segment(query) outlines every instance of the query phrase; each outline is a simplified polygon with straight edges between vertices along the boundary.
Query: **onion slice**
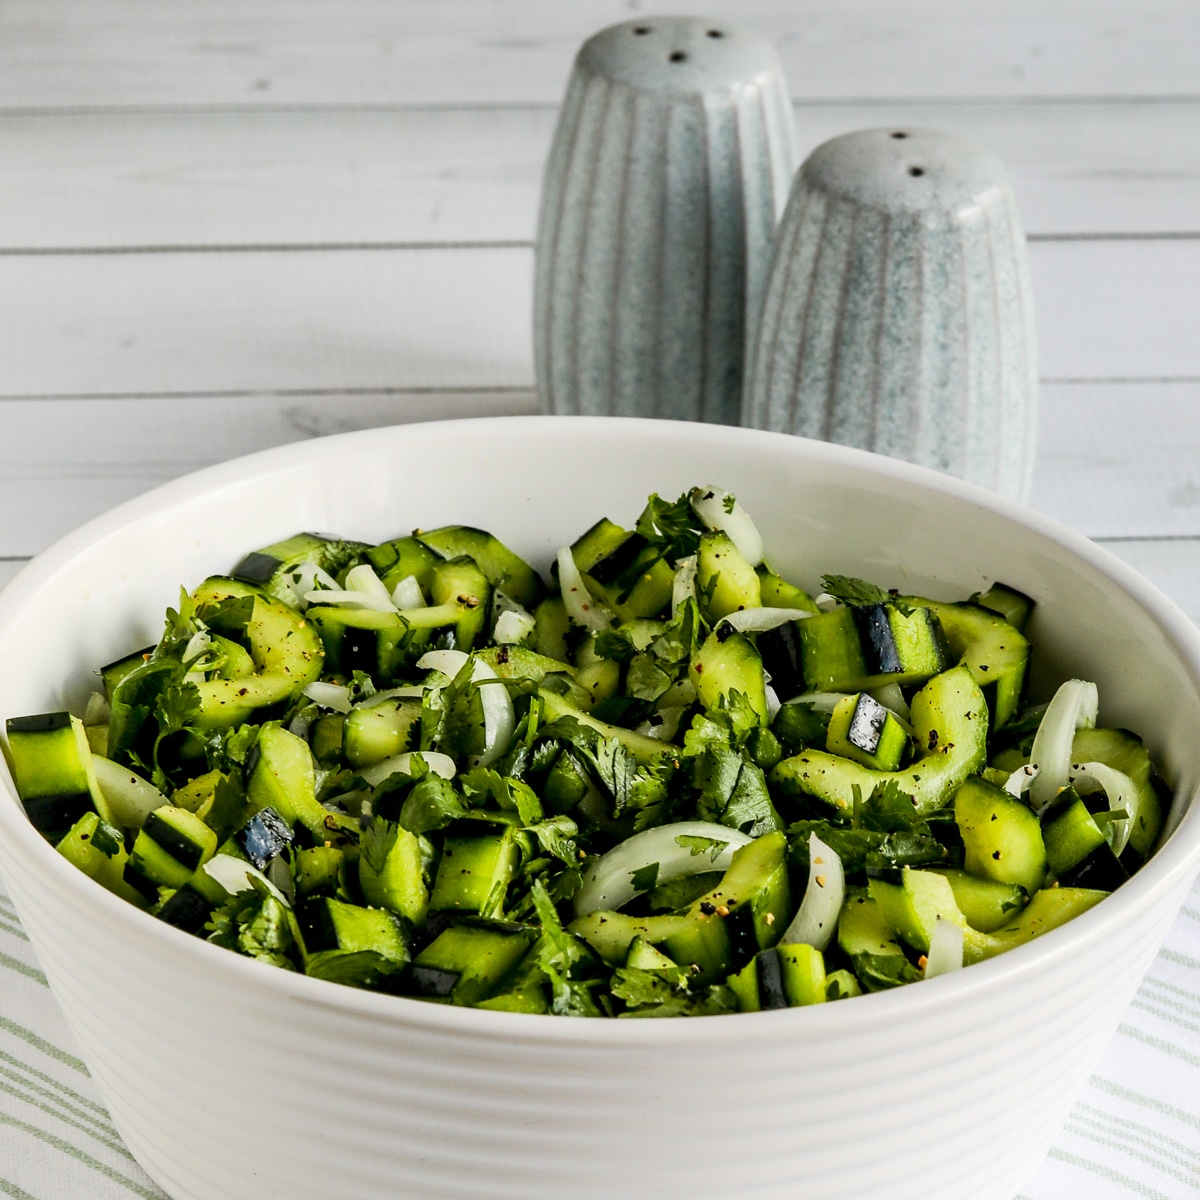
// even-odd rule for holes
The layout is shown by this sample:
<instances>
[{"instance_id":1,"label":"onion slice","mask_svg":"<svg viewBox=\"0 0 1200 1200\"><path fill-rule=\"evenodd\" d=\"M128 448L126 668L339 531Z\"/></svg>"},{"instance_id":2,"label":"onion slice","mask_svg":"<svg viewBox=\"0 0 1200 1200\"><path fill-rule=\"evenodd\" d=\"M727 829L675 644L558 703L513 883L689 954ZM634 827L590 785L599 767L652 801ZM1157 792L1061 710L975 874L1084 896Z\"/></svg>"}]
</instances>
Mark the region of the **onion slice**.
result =
<instances>
[{"instance_id":1,"label":"onion slice","mask_svg":"<svg viewBox=\"0 0 1200 1200\"><path fill-rule=\"evenodd\" d=\"M964 931L961 925L937 915L924 970L924 978L928 979L962 968L964 955Z\"/></svg>"},{"instance_id":2,"label":"onion slice","mask_svg":"<svg viewBox=\"0 0 1200 1200\"><path fill-rule=\"evenodd\" d=\"M352 707L349 688L345 686L321 681L314 681L306 686L303 690L303 694L318 705L342 713L349 713Z\"/></svg>"},{"instance_id":3,"label":"onion slice","mask_svg":"<svg viewBox=\"0 0 1200 1200\"><path fill-rule=\"evenodd\" d=\"M450 756L434 751L408 751L383 760L357 772L358 776L371 787L377 787L392 775L398 773L411 775L414 758L422 758L430 772L448 780L454 778L456 771L454 760Z\"/></svg>"},{"instance_id":4,"label":"onion slice","mask_svg":"<svg viewBox=\"0 0 1200 1200\"><path fill-rule=\"evenodd\" d=\"M484 719L484 748L482 753L471 758L472 765L487 766L507 751L516 727L515 712L507 688L493 669L476 657L472 662L472 682L478 687ZM454 679L463 668L470 657L464 652L455 650L436 650L425 653L416 664L418 668L438 670Z\"/></svg>"},{"instance_id":5,"label":"onion slice","mask_svg":"<svg viewBox=\"0 0 1200 1200\"><path fill-rule=\"evenodd\" d=\"M753 567L759 566L763 560L763 541L751 518L730 493L713 485L691 489L689 496L690 504L697 517L707 528L724 532Z\"/></svg>"},{"instance_id":6,"label":"onion slice","mask_svg":"<svg viewBox=\"0 0 1200 1200\"><path fill-rule=\"evenodd\" d=\"M1139 814L1140 796L1130 776L1098 761L1071 765L1067 781L1082 795L1103 791L1107 798L1111 810L1124 810L1128 816L1113 821L1113 833L1112 850L1115 855L1120 855L1128 843L1130 833Z\"/></svg>"},{"instance_id":7,"label":"onion slice","mask_svg":"<svg viewBox=\"0 0 1200 1200\"><path fill-rule=\"evenodd\" d=\"M169 804L167 797L149 782L130 770L102 756L93 755L92 760L98 785L110 811L108 819L117 827L141 829L148 815L156 809Z\"/></svg>"},{"instance_id":8,"label":"onion slice","mask_svg":"<svg viewBox=\"0 0 1200 1200\"><path fill-rule=\"evenodd\" d=\"M523 608L519 611L514 608L501 613L495 622L494 639L500 645L518 645L535 630L536 624L535 618Z\"/></svg>"},{"instance_id":9,"label":"onion slice","mask_svg":"<svg viewBox=\"0 0 1200 1200\"><path fill-rule=\"evenodd\" d=\"M759 632L773 629L790 622L805 619L815 615L810 611L791 608L760 607L739 610L728 614L720 621L740 632L752 631Z\"/></svg>"},{"instance_id":10,"label":"onion slice","mask_svg":"<svg viewBox=\"0 0 1200 1200\"><path fill-rule=\"evenodd\" d=\"M391 700L406 699L419 699L423 697L424 688L419 685L410 685L382 690L359 702L355 707L363 709L373 707L387 702Z\"/></svg>"},{"instance_id":11,"label":"onion slice","mask_svg":"<svg viewBox=\"0 0 1200 1200\"><path fill-rule=\"evenodd\" d=\"M393 608L396 607L390 593L371 565L364 563L353 568L346 574L345 581L346 590L370 595Z\"/></svg>"},{"instance_id":12,"label":"onion slice","mask_svg":"<svg viewBox=\"0 0 1200 1200\"><path fill-rule=\"evenodd\" d=\"M696 578L698 566L698 555L691 555L678 560L672 586L672 613L677 612L687 601L696 599Z\"/></svg>"},{"instance_id":13,"label":"onion slice","mask_svg":"<svg viewBox=\"0 0 1200 1200\"><path fill-rule=\"evenodd\" d=\"M558 572L562 598L570 619L577 624L596 632L611 628L614 623L613 616L604 604L594 598L588 590L569 547L562 547L558 553Z\"/></svg>"},{"instance_id":14,"label":"onion slice","mask_svg":"<svg viewBox=\"0 0 1200 1200\"><path fill-rule=\"evenodd\" d=\"M1010 795L1018 799L1023 797L1029 790L1038 773L1038 767L1031 765L1026 765L1018 768L1010 774L1004 785L1004 790Z\"/></svg>"},{"instance_id":15,"label":"onion slice","mask_svg":"<svg viewBox=\"0 0 1200 1200\"><path fill-rule=\"evenodd\" d=\"M1030 759L1031 764L1038 769L1029 789L1030 802L1035 811L1040 812L1068 782L1074 736L1077 729L1095 727L1098 711L1098 691L1094 683L1073 678L1062 684L1046 709L1034 738Z\"/></svg>"},{"instance_id":16,"label":"onion slice","mask_svg":"<svg viewBox=\"0 0 1200 1200\"><path fill-rule=\"evenodd\" d=\"M775 690L769 684L765 684L764 688L768 719L768 723L772 722L782 707L782 704Z\"/></svg>"},{"instance_id":17,"label":"onion slice","mask_svg":"<svg viewBox=\"0 0 1200 1200\"><path fill-rule=\"evenodd\" d=\"M335 589L322 589L310 591L304 594L305 601L310 605L332 606L365 609L389 613L398 611L389 596L380 597L371 592L363 591Z\"/></svg>"},{"instance_id":18,"label":"onion slice","mask_svg":"<svg viewBox=\"0 0 1200 1200\"><path fill-rule=\"evenodd\" d=\"M727 869L735 850L751 842L750 836L715 823L688 821L659 826L628 838L606 853L588 868L582 886L574 897L575 913L580 917L594 911L618 909L647 889L636 887L632 878L637 873L657 863L654 887L697 873ZM691 846L676 839L693 837L705 838L725 844L715 857L711 852L694 853Z\"/></svg>"},{"instance_id":19,"label":"onion slice","mask_svg":"<svg viewBox=\"0 0 1200 1200\"><path fill-rule=\"evenodd\" d=\"M392 602L400 612L426 607L424 595L415 576L409 575L400 580L396 585L391 594Z\"/></svg>"},{"instance_id":20,"label":"onion slice","mask_svg":"<svg viewBox=\"0 0 1200 1200\"><path fill-rule=\"evenodd\" d=\"M843 866L839 855L813 832L809 839L810 867L807 888L798 912L780 938L780 945L806 943L821 951L826 949L833 937L845 896L845 883Z\"/></svg>"}]
</instances>

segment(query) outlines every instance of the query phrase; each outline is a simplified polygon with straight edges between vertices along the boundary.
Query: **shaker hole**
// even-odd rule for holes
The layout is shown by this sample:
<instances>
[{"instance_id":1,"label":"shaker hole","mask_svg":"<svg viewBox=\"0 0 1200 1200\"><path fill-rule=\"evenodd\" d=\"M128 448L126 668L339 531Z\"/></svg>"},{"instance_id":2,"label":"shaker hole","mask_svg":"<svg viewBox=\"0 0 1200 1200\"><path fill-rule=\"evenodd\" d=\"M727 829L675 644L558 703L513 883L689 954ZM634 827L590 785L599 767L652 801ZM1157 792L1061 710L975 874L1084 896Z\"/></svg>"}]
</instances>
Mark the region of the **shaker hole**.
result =
<instances>
[{"instance_id":1,"label":"shaker hole","mask_svg":"<svg viewBox=\"0 0 1200 1200\"><path fill-rule=\"evenodd\" d=\"M686 53L682 51L674 51L669 56L669 61L675 63L680 63L686 61L687 57Z\"/></svg>"},{"instance_id":2,"label":"shaker hole","mask_svg":"<svg viewBox=\"0 0 1200 1200\"><path fill-rule=\"evenodd\" d=\"M923 168L918 166L909 167L909 174L914 177L924 176L925 172Z\"/></svg>"},{"instance_id":3,"label":"shaker hole","mask_svg":"<svg viewBox=\"0 0 1200 1200\"><path fill-rule=\"evenodd\" d=\"M650 28L646 26L638 26L633 29L633 34L640 36L645 35L651 32Z\"/></svg>"},{"instance_id":4,"label":"shaker hole","mask_svg":"<svg viewBox=\"0 0 1200 1200\"><path fill-rule=\"evenodd\" d=\"M891 134L892 139L904 139L908 136L906 132L902 131L896 131Z\"/></svg>"},{"instance_id":5,"label":"shaker hole","mask_svg":"<svg viewBox=\"0 0 1200 1200\"><path fill-rule=\"evenodd\" d=\"M715 39L724 37L723 31L716 29L711 29L707 31L707 37Z\"/></svg>"}]
</instances>

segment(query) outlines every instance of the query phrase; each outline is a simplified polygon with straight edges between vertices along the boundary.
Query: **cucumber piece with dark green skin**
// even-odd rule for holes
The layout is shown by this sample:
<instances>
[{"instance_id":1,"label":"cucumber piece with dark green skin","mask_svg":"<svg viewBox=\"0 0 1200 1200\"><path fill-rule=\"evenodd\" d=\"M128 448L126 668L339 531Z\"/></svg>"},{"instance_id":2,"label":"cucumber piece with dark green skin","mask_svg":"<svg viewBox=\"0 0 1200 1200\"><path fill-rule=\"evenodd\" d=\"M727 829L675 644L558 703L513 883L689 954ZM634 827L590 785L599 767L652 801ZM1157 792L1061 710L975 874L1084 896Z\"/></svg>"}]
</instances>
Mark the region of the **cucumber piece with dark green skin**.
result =
<instances>
[{"instance_id":1,"label":"cucumber piece with dark green skin","mask_svg":"<svg viewBox=\"0 0 1200 1200\"><path fill-rule=\"evenodd\" d=\"M472 527L453 525L429 531L418 531L415 537L445 560L467 556L475 562L493 587L527 609L535 607L545 595L545 587L541 579L529 564L490 533Z\"/></svg>"},{"instance_id":2,"label":"cucumber piece with dark green skin","mask_svg":"<svg viewBox=\"0 0 1200 1200\"><path fill-rule=\"evenodd\" d=\"M919 605L906 612L894 603L856 607L840 607L798 622L804 684L808 691L863 691L893 683L905 686L923 682L945 669L947 665L938 622L927 607Z\"/></svg>"},{"instance_id":3,"label":"cucumber piece with dark green skin","mask_svg":"<svg viewBox=\"0 0 1200 1200\"><path fill-rule=\"evenodd\" d=\"M430 898L424 879L423 857L419 838L401 826L393 826L389 831L390 844L386 845L381 861L365 852L359 857L358 874L361 891L368 904L386 908L399 914L415 925L421 925L429 908Z\"/></svg>"},{"instance_id":4,"label":"cucumber piece with dark green skin","mask_svg":"<svg viewBox=\"0 0 1200 1200\"><path fill-rule=\"evenodd\" d=\"M294 855L292 871L296 894L299 898L324 896L331 896L344 899L346 861L344 852L340 847L322 845L299 849ZM371 897L367 897L368 903L377 904Z\"/></svg>"},{"instance_id":5,"label":"cucumber piece with dark green skin","mask_svg":"<svg viewBox=\"0 0 1200 1200\"><path fill-rule=\"evenodd\" d=\"M976 938L966 938L964 944L964 960L967 964L1000 954L1057 928L1085 912L1107 896L1108 892L1095 889L1059 886L1040 890L1032 898L1024 910L1006 925L988 934L981 934Z\"/></svg>"},{"instance_id":6,"label":"cucumber piece with dark green skin","mask_svg":"<svg viewBox=\"0 0 1200 1200\"><path fill-rule=\"evenodd\" d=\"M934 867L924 869L944 876L950 884L956 904L971 927L981 932L990 933L1008 923L1023 910L1028 900L1028 893L1020 886L983 878L959 869Z\"/></svg>"},{"instance_id":7,"label":"cucumber piece with dark green skin","mask_svg":"<svg viewBox=\"0 0 1200 1200\"><path fill-rule=\"evenodd\" d=\"M465 828L465 823L454 828L462 831L446 838L429 902L430 912L449 911L492 918L502 915L507 889L514 876L519 858L519 851L514 831L509 827L498 830L493 826Z\"/></svg>"},{"instance_id":8,"label":"cucumber piece with dark green skin","mask_svg":"<svg viewBox=\"0 0 1200 1200\"><path fill-rule=\"evenodd\" d=\"M561 595L552 595L545 598L534 611L535 625L532 648L541 656L567 664L571 656L570 641L574 630Z\"/></svg>"},{"instance_id":9,"label":"cucumber piece with dark green skin","mask_svg":"<svg viewBox=\"0 0 1200 1200\"><path fill-rule=\"evenodd\" d=\"M167 805L159 808L149 814L134 843L129 860L130 868L157 885L179 889L188 881L195 871L212 858L217 849L217 836L199 818L186 810Z\"/></svg>"},{"instance_id":10,"label":"cucumber piece with dark green skin","mask_svg":"<svg viewBox=\"0 0 1200 1200\"><path fill-rule=\"evenodd\" d=\"M484 633L490 607L491 586L485 574L472 558L460 557L435 564L431 571L430 592L432 605L444 607L456 606L459 611L454 627L453 648L469 652ZM420 610L415 610L409 614L409 620L419 620Z\"/></svg>"},{"instance_id":11,"label":"cucumber piece with dark green skin","mask_svg":"<svg viewBox=\"0 0 1200 1200\"><path fill-rule=\"evenodd\" d=\"M355 671L361 671L382 682L389 681L397 672L417 658L428 645L432 631L439 626L416 628L415 622L398 613L331 605L314 605L307 610L306 617L319 636L324 649L326 670L349 679ZM453 626L458 616L457 608L435 610L442 626ZM427 621L433 610L414 610Z\"/></svg>"},{"instance_id":12,"label":"cucumber piece with dark green skin","mask_svg":"<svg viewBox=\"0 0 1200 1200\"><path fill-rule=\"evenodd\" d=\"M344 718L342 748L347 762L354 768L364 767L418 747L422 702L415 698L390 698L377 703L355 707Z\"/></svg>"},{"instance_id":13,"label":"cucumber piece with dark green skin","mask_svg":"<svg viewBox=\"0 0 1200 1200\"><path fill-rule=\"evenodd\" d=\"M875 770L894 771L899 768L909 746L908 734L893 714L865 692L845 696L834 708L826 733L826 749L830 753L851 759Z\"/></svg>"},{"instance_id":14,"label":"cucumber piece with dark green skin","mask_svg":"<svg viewBox=\"0 0 1200 1200\"><path fill-rule=\"evenodd\" d=\"M475 1005L489 997L529 952L538 936L537 929L512 922L475 920L454 923L444 930L417 955L408 974L418 996L457 1005Z\"/></svg>"},{"instance_id":15,"label":"cucumber piece with dark green skin","mask_svg":"<svg viewBox=\"0 0 1200 1200\"><path fill-rule=\"evenodd\" d=\"M944 805L956 787L985 764L988 712L981 692L966 667L956 667L932 678L912 699L911 713L916 751L912 764L895 772L877 771L821 750L808 749L776 765L768 780L785 795L814 797L845 813L853 811L855 788L865 800L877 786L891 782L913 798L918 813L928 813Z\"/></svg>"},{"instance_id":16,"label":"cucumber piece with dark green skin","mask_svg":"<svg viewBox=\"0 0 1200 1200\"><path fill-rule=\"evenodd\" d=\"M309 743L314 759L323 766L334 764L341 758L344 742L345 715L339 713L326 713L315 720L309 730Z\"/></svg>"},{"instance_id":17,"label":"cucumber piece with dark green skin","mask_svg":"<svg viewBox=\"0 0 1200 1200\"><path fill-rule=\"evenodd\" d=\"M307 742L274 723L268 723L262 727L257 744L258 756L247 782L247 798L253 810L257 812L271 806L294 830L298 824L307 829L311 839L319 844L328 838L328 811L316 801L314 761Z\"/></svg>"},{"instance_id":18,"label":"cucumber piece with dark green skin","mask_svg":"<svg viewBox=\"0 0 1200 1200\"><path fill-rule=\"evenodd\" d=\"M737 998L739 1011L764 1011L826 1002L826 973L822 952L807 944L791 944L762 950L738 972L725 980Z\"/></svg>"},{"instance_id":19,"label":"cucumber piece with dark green skin","mask_svg":"<svg viewBox=\"0 0 1200 1200\"><path fill-rule=\"evenodd\" d=\"M102 820L98 813L90 811L83 814L58 843L56 849L75 867L121 898L140 906L144 905L143 895L124 881L123 874L129 858L121 831Z\"/></svg>"},{"instance_id":20,"label":"cucumber piece with dark green skin","mask_svg":"<svg viewBox=\"0 0 1200 1200\"><path fill-rule=\"evenodd\" d=\"M762 606L794 609L815 614L818 610L814 598L807 592L784 579L764 564L760 564L756 569L759 578L760 602Z\"/></svg>"},{"instance_id":21,"label":"cucumber piece with dark green skin","mask_svg":"<svg viewBox=\"0 0 1200 1200\"><path fill-rule=\"evenodd\" d=\"M954 795L955 820L964 843L964 868L970 873L1002 883L1019 885L1031 895L1041 887L1045 879L1047 863L1046 850L1038 817L1026 803L983 779L978 777L965 780Z\"/></svg>"},{"instance_id":22,"label":"cucumber piece with dark green skin","mask_svg":"<svg viewBox=\"0 0 1200 1200\"><path fill-rule=\"evenodd\" d=\"M157 646L152 645L111 662L99 669L106 696L111 702L116 687L127 675L148 661Z\"/></svg>"},{"instance_id":23,"label":"cucumber piece with dark green skin","mask_svg":"<svg viewBox=\"0 0 1200 1200\"><path fill-rule=\"evenodd\" d=\"M660 950L639 936L634 938L629 947L625 960L625 967L643 970L669 970L677 967L677 964Z\"/></svg>"},{"instance_id":24,"label":"cucumber piece with dark green skin","mask_svg":"<svg viewBox=\"0 0 1200 1200\"><path fill-rule=\"evenodd\" d=\"M318 897L303 904L297 912L303 943L304 970L306 974L331 981L367 988L375 987L384 979L397 975L407 966L410 958L409 941L399 918L388 910L356 906L330 897Z\"/></svg>"},{"instance_id":25,"label":"cucumber piece with dark green skin","mask_svg":"<svg viewBox=\"0 0 1200 1200\"><path fill-rule=\"evenodd\" d=\"M641 535L626 530L607 519L601 519L572 544L571 549L576 566L585 576L588 585L622 621L657 616L670 602L673 590L674 572L661 557L658 550Z\"/></svg>"},{"instance_id":26,"label":"cucumber piece with dark green skin","mask_svg":"<svg viewBox=\"0 0 1200 1200\"><path fill-rule=\"evenodd\" d=\"M709 635L690 662L689 675L704 709L715 710L736 691L744 695L764 725L769 723L762 658L747 635L735 632L726 624Z\"/></svg>"},{"instance_id":27,"label":"cucumber piece with dark green skin","mask_svg":"<svg viewBox=\"0 0 1200 1200\"><path fill-rule=\"evenodd\" d=\"M233 842L249 862L259 870L265 872L273 859L286 851L295 839L292 828L274 808L268 806L253 815L233 836Z\"/></svg>"},{"instance_id":28,"label":"cucumber piece with dark green skin","mask_svg":"<svg viewBox=\"0 0 1200 1200\"><path fill-rule=\"evenodd\" d=\"M1071 787L1063 790L1040 816L1049 870L1061 885L1113 891L1128 879L1129 873L1109 845L1105 834L1084 803Z\"/></svg>"},{"instance_id":29,"label":"cucumber piece with dark green skin","mask_svg":"<svg viewBox=\"0 0 1200 1200\"><path fill-rule=\"evenodd\" d=\"M932 601L918 597L903 597L905 603L927 607L937 618L949 649L951 661L967 667L987 700L992 731L1000 730L1017 714L1021 704L1029 657L1029 643L1021 633L996 613L972 604L951 604Z\"/></svg>"},{"instance_id":30,"label":"cucumber piece with dark green skin","mask_svg":"<svg viewBox=\"0 0 1200 1200\"><path fill-rule=\"evenodd\" d=\"M431 575L432 567L441 557L414 536L410 536L389 541L365 550L363 557L372 567L390 592L405 578L414 577L421 588L427 590Z\"/></svg>"},{"instance_id":31,"label":"cucumber piece with dark green skin","mask_svg":"<svg viewBox=\"0 0 1200 1200\"><path fill-rule=\"evenodd\" d=\"M1137 790L1138 804L1136 817L1132 823L1126 850L1122 857L1134 868L1151 853L1163 827L1163 808L1154 785L1154 771L1149 754L1140 737L1125 729L1077 729L1073 742L1072 761L1078 763L1093 761L1100 762L1128 776Z\"/></svg>"},{"instance_id":32,"label":"cucumber piece with dark green skin","mask_svg":"<svg viewBox=\"0 0 1200 1200\"><path fill-rule=\"evenodd\" d=\"M295 592L286 577L303 563L314 563L329 574L336 576L352 563L369 547L364 543L354 542L312 533L300 533L246 555L230 573L233 578L259 587L270 596L287 604L294 603Z\"/></svg>"},{"instance_id":33,"label":"cucumber piece with dark green skin","mask_svg":"<svg viewBox=\"0 0 1200 1200\"><path fill-rule=\"evenodd\" d=\"M755 569L741 553L727 534L719 531L710 531L701 536L697 556L696 589L702 611L711 624L734 612L761 606L761 580Z\"/></svg>"},{"instance_id":34,"label":"cucumber piece with dark green skin","mask_svg":"<svg viewBox=\"0 0 1200 1200\"><path fill-rule=\"evenodd\" d=\"M805 688L803 669L801 637L799 631L800 621L788 622L757 634L755 640L763 665L764 671L770 678L772 687L779 699L785 701L803 692Z\"/></svg>"},{"instance_id":35,"label":"cucumber piece with dark green skin","mask_svg":"<svg viewBox=\"0 0 1200 1200\"><path fill-rule=\"evenodd\" d=\"M985 592L972 594L969 602L996 613L1017 630L1023 633L1035 606L1035 601L1023 592L1004 584L996 582Z\"/></svg>"},{"instance_id":36,"label":"cucumber piece with dark green skin","mask_svg":"<svg viewBox=\"0 0 1200 1200\"><path fill-rule=\"evenodd\" d=\"M243 637L255 666L255 674L235 679L213 679L195 683L200 699L200 716L197 723L202 729L228 729L252 719L262 709L289 702L299 696L303 688L320 677L326 659L320 636L312 623L295 610L248 583L213 576L191 594L199 617L221 632L219 609L228 601L246 601L248 610Z\"/></svg>"},{"instance_id":37,"label":"cucumber piece with dark green skin","mask_svg":"<svg viewBox=\"0 0 1200 1200\"><path fill-rule=\"evenodd\" d=\"M90 749L82 721L65 711L7 719L6 724L8 759L18 794L33 826L51 841L57 842L89 811L107 812L93 769Z\"/></svg>"}]
</instances>

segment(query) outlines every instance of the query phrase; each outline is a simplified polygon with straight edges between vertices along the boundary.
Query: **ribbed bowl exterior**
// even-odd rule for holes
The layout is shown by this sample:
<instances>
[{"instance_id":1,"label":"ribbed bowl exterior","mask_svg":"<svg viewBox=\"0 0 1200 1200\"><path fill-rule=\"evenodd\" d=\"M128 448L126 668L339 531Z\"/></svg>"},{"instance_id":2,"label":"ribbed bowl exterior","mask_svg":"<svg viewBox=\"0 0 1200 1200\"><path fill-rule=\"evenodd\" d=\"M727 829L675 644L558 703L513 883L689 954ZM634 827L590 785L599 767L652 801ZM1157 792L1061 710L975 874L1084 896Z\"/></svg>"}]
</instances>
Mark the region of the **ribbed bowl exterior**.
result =
<instances>
[{"instance_id":1,"label":"ribbed bowl exterior","mask_svg":"<svg viewBox=\"0 0 1200 1200\"><path fill-rule=\"evenodd\" d=\"M1037 376L1032 292L1022 226L1004 166L994 156L959 137L904 127L861 131L833 139L816 149L799 171L779 230L745 394L744 424L868 449L940 470L1019 499L1027 495L1033 469Z\"/></svg>"},{"instance_id":2,"label":"ribbed bowl exterior","mask_svg":"<svg viewBox=\"0 0 1200 1200\"><path fill-rule=\"evenodd\" d=\"M981 585L987 569L1036 596L1042 690L1067 673L1097 679L1105 721L1141 729L1176 788L1172 835L1150 864L1103 904L1032 944L958 973L895 991L806 1009L694 1020L590 1021L455 1009L344 988L244 960L147 917L78 874L35 834L0 771L0 868L33 946L118 1126L137 1158L176 1200L468 1198L797 1197L815 1200L1007 1200L1039 1161L1163 936L1200 862L1200 634L1172 604L1111 556L1041 517L951 479L844 448L751 431L647 421L535 418L445 423L352 434L269 452L176 482L89 525L41 556L0 594L0 716L48 710L86 696L92 665L148 640L178 588L301 526L379 540L402 529L454 520L483 522L539 565L599 512L626 515L653 488L674 496L692 481L721 478L759 518L773 562L802 578L819 569L865 573L944 595ZM626 468L599 483L578 465L595 456ZM460 481L452 498L443 487L449 462Z\"/></svg>"},{"instance_id":3,"label":"ribbed bowl exterior","mask_svg":"<svg viewBox=\"0 0 1200 1200\"><path fill-rule=\"evenodd\" d=\"M584 44L577 57L545 171L536 253L534 335L538 386L544 412L573 414L648 416L737 424L739 417L747 318L757 312L770 258L772 234L785 201L795 163L791 106L775 51L761 37L728 23L656 16L607 28Z\"/></svg>"}]
</instances>

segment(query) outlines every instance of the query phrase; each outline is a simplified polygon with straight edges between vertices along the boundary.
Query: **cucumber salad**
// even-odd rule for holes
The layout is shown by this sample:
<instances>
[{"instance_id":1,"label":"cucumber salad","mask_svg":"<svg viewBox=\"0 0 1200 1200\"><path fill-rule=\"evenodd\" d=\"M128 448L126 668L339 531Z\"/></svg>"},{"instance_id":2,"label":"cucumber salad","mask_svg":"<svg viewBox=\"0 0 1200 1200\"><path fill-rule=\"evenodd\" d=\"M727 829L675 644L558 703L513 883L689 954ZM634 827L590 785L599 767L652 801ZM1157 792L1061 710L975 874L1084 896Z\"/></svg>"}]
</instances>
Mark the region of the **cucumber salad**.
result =
<instances>
[{"instance_id":1,"label":"cucumber salad","mask_svg":"<svg viewBox=\"0 0 1200 1200\"><path fill-rule=\"evenodd\" d=\"M1071 679L1044 705L1025 707L1032 599L1001 583L954 604L886 590L879 582L829 575L796 582L773 571L756 527L732 495L708 485L670 501L653 494L631 530L603 518L559 551L546 579L489 532L454 525L373 545L304 533L248 554L231 572L182 593L159 642L103 667L86 712L9 717L6 756L29 819L64 857L102 886L179 930L290 971L428 1001L515 1012L604 1017L702 1016L822 1003L919 981L991 957L1057 927L1116 889L1153 851L1168 794L1136 734L1101 726L1096 685Z\"/></svg>"}]
</instances>

